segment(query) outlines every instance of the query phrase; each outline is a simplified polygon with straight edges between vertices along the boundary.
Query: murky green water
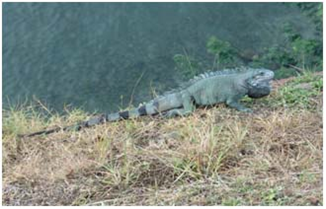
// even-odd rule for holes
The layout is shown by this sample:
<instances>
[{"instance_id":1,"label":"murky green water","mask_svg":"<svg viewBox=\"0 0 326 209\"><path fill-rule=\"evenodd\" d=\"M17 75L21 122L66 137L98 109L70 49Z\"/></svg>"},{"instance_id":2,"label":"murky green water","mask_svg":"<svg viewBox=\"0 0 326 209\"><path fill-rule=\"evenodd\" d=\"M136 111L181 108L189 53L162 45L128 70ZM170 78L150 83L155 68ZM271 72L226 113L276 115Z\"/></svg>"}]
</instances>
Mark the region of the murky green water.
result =
<instances>
[{"instance_id":1,"label":"murky green water","mask_svg":"<svg viewBox=\"0 0 326 209\"><path fill-rule=\"evenodd\" d=\"M287 21L293 23L304 36L308 37L313 35L313 27L307 18L300 13L297 8L280 3L3 3L3 103L7 106L7 98L14 103L34 96L54 108L60 111L65 104L81 107L89 111L110 111L117 110L119 106L126 107L131 100L134 105L151 99L151 95L154 90L159 92L176 86L181 80L180 74L176 72L173 56L177 54L185 54L196 57L209 70L214 58L206 52L206 40L213 35L228 41L241 50L251 53L259 52L265 47L284 41L280 31L282 23Z\"/></svg>"}]
</instances>

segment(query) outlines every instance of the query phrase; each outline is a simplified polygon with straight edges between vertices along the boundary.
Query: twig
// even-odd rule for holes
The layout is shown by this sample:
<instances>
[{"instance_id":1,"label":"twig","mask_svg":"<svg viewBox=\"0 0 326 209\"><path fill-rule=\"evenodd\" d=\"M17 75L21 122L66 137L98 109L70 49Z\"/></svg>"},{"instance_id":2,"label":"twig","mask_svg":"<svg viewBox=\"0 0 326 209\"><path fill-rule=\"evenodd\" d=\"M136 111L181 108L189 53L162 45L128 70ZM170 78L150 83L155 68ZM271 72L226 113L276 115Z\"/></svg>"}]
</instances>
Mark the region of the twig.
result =
<instances>
[{"instance_id":1,"label":"twig","mask_svg":"<svg viewBox=\"0 0 326 209\"><path fill-rule=\"evenodd\" d=\"M300 75L304 74L304 70L300 68L290 64L287 65L289 66L295 70L296 70L296 73L297 71Z\"/></svg>"},{"instance_id":2,"label":"twig","mask_svg":"<svg viewBox=\"0 0 326 209\"><path fill-rule=\"evenodd\" d=\"M129 106L131 106L132 105L134 93L136 88L143 76L146 71L143 71L142 73L136 82L133 88L132 93L130 99Z\"/></svg>"}]
</instances>

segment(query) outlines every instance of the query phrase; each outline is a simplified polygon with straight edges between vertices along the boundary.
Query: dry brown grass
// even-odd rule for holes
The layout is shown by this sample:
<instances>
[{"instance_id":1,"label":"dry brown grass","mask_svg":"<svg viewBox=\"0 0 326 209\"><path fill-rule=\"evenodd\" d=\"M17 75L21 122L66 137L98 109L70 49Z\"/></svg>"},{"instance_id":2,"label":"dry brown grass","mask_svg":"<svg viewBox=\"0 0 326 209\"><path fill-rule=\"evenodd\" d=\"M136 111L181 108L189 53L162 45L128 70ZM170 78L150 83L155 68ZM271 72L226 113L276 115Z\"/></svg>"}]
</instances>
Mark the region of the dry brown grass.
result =
<instances>
[{"instance_id":1,"label":"dry brown grass","mask_svg":"<svg viewBox=\"0 0 326 209\"><path fill-rule=\"evenodd\" d=\"M194 114L188 117L171 119L163 119L159 117L146 117L139 119L101 125L78 132L61 132L50 135L21 139L16 134L39 130L44 120L33 115L28 120L23 112L20 117L26 119L22 124L17 115L20 111L13 111L4 122L3 133L3 195L2 200L4 205L181 205L317 205L322 203L322 94L313 100L318 102L313 110L301 108L277 108L271 109L265 106L254 107L256 113L251 115L237 112L224 107L197 110ZM45 125L67 124L85 117L78 112L65 119L55 117ZM23 127L14 131L10 122L14 117L18 118L15 122Z\"/></svg>"}]
</instances>

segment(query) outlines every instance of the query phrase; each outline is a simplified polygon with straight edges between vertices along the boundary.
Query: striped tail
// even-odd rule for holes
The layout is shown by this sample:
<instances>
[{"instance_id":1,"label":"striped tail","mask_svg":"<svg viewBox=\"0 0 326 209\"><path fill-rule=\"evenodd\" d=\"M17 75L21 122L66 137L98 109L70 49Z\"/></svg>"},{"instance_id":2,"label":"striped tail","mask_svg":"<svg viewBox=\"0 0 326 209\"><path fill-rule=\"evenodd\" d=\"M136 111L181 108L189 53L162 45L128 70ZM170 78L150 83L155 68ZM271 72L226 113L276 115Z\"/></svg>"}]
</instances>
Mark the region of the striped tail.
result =
<instances>
[{"instance_id":1,"label":"striped tail","mask_svg":"<svg viewBox=\"0 0 326 209\"><path fill-rule=\"evenodd\" d=\"M107 116L106 120L110 122L113 121L117 121L121 119L126 119L135 118L146 115L153 115L159 113L158 104L157 102L152 102L154 103L149 103L138 108L134 108L130 110L120 112L109 114Z\"/></svg>"},{"instance_id":2,"label":"striped tail","mask_svg":"<svg viewBox=\"0 0 326 209\"><path fill-rule=\"evenodd\" d=\"M129 110L110 114L106 115L106 121L116 121L122 119L136 118L141 116L148 115L152 115L172 109L177 108L182 106L182 102L181 97L179 93L174 93L166 95L163 97L159 97L138 108L136 108Z\"/></svg>"},{"instance_id":3,"label":"striped tail","mask_svg":"<svg viewBox=\"0 0 326 209\"><path fill-rule=\"evenodd\" d=\"M138 108L135 108L128 111L124 111L110 114L103 114L92 118L86 121L84 121L74 125L61 128L60 127L48 130L41 131L29 134L24 135L20 135L20 137L30 137L45 134L45 135L60 131L61 130L79 130L86 127L89 127L107 122L117 121L123 119L134 118L146 115L152 115L172 109L180 107L182 104L178 94L174 93L160 98L155 99L148 103Z\"/></svg>"}]
</instances>

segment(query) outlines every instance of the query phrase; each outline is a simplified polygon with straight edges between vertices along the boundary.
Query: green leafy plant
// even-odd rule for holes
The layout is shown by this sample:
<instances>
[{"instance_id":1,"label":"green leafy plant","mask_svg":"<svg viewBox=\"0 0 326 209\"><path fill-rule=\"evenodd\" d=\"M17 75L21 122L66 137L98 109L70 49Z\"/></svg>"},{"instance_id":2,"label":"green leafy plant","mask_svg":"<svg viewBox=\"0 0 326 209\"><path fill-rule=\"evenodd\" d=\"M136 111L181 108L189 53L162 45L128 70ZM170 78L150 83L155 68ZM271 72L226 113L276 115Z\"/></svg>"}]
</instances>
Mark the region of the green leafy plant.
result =
<instances>
[{"instance_id":1,"label":"green leafy plant","mask_svg":"<svg viewBox=\"0 0 326 209\"><path fill-rule=\"evenodd\" d=\"M313 75L313 74L309 72L305 72L303 76L299 76L299 77L290 82L279 90L278 95L275 101L279 101L278 105L282 105L286 107L294 107L292 106L302 107L308 109L312 107L311 100L312 97L319 95L323 87L322 77Z\"/></svg>"},{"instance_id":2,"label":"green leafy plant","mask_svg":"<svg viewBox=\"0 0 326 209\"><path fill-rule=\"evenodd\" d=\"M278 69L275 78L283 78L296 75L296 71L302 73L295 69L299 67L304 69L307 68L322 69L322 41L315 39L305 39L295 30L291 24L285 23L283 26L284 35L286 39L286 45L277 44L269 48L265 48L265 52L261 55L254 56L252 65L257 66L265 66L272 69Z\"/></svg>"},{"instance_id":3,"label":"green leafy plant","mask_svg":"<svg viewBox=\"0 0 326 209\"><path fill-rule=\"evenodd\" d=\"M304 14L312 20L314 24L318 34L319 36L320 34L322 38L322 27L323 9L323 5L322 3L310 2L311 3L305 2L301 2L303 3L297 3L295 4L299 7L303 14Z\"/></svg>"},{"instance_id":4,"label":"green leafy plant","mask_svg":"<svg viewBox=\"0 0 326 209\"><path fill-rule=\"evenodd\" d=\"M176 65L176 68L186 80L187 79L193 78L193 77L201 72L201 63L199 62L194 58L188 55L176 54L173 58L174 61Z\"/></svg>"},{"instance_id":5,"label":"green leafy plant","mask_svg":"<svg viewBox=\"0 0 326 209\"><path fill-rule=\"evenodd\" d=\"M247 56L242 55L246 53L244 53L238 49L229 42L221 39L215 36L212 36L207 40L206 47L208 53L214 55L212 70L239 66L245 64L254 67L264 67L275 70L275 78L278 79L297 75L302 73L299 69L313 69L316 71L322 70L323 66L322 57L323 53L322 38L322 23L323 9L321 3L297 3L290 6L298 6L303 14L312 20L316 30L316 37L308 39L304 37L295 29L293 25L287 22L283 26L283 34L285 39L285 43L279 43L264 49L264 53ZM188 79L199 73L203 72L203 66L193 57L186 55L177 54L173 58L176 64L177 68L181 73L184 78Z\"/></svg>"},{"instance_id":6,"label":"green leafy plant","mask_svg":"<svg viewBox=\"0 0 326 209\"><path fill-rule=\"evenodd\" d=\"M238 56L237 50L233 47L231 45L228 41L224 41L219 39L215 36L211 36L207 42L206 46L208 53L213 54L215 57L213 65L213 69L215 65L220 66L220 65L224 66L228 66L234 64Z\"/></svg>"}]
</instances>

